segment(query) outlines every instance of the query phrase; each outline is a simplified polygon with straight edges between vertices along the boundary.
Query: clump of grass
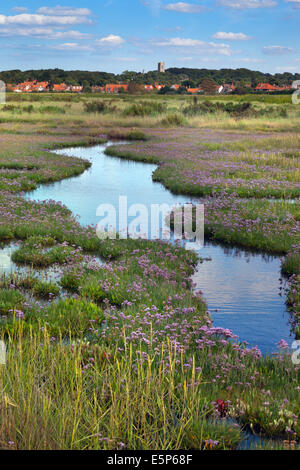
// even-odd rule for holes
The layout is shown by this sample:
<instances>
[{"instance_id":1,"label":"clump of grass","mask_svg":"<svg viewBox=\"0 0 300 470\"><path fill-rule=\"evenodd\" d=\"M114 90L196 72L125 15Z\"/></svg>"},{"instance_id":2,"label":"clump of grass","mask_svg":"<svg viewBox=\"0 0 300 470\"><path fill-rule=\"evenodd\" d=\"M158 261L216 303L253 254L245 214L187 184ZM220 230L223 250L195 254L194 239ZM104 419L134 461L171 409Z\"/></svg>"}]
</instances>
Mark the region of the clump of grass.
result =
<instances>
[{"instance_id":1,"label":"clump of grass","mask_svg":"<svg viewBox=\"0 0 300 470\"><path fill-rule=\"evenodd\" d=\"M20 113L19 114L24 112L26 113L30 113L34 112L34 106L32 105L22 106L22 107L9 104L5 104L1 110L5 112L18 113Z\"/></svg>"},{"instance_id":2,"label":"clump of grass","mask_svg":"<svg viewBox=\"0 0 300 470\"><path fill-rule=\"evenodd\" d=\"M177 126L183 126L185 123L186 122L184 117L182 114L178 113L169 113L171 114L167 114L165 118L162 119L161 124L164 126L176 127Z\"/></svg>"},{"instance_id":3,"label":"clump of grass","mask_svg":"<svg viewBox=\"0 0 300 470\"><path fill-rule=\"evenodd\" d=\"M12 259L15 263L38 267L47 267L53 264L64 264L71 255L75 253L75 249L65 244L58 245L55 239L51 237L31 237L17 250L12 254Z\"/></svg>"},{"instance_id":4,"label":"clump of grass","mask_svg":"<svg viewBox=\"0 0 300 470\"><path fill-rule=\"evenodd\" d=\"M133 140L142 141L146 141L148 138L146 134L143 131L139 130L133 130L128 132L128 131L121 129L114 129L107 131L107 134L108 138L118 140L123 140L135 141Z\"/></svg>"},{"instance_id":5,"label":"clump of grass","mask_svg":"<svg viewBox=\"0 0 300 470\"><path fill-rule=\"evenodd\" d=\"M67 111L63 108L58 106L48 105L46 106L40 107L39 112L42 114L65 114L66 112Z\"/></svg>"},{"instance_id":6,"label":"clump of grass","mask_svg":"<svg viewBox=\"0 0 300 470\"><path fill-rule=\"evenodd\" d=\"M148 138L146 134L143 131L139 130L132 130L134 131L130 131L126 136L126 139L131 140L144 141L148 140Z\"/></svg>"},{"instance_id":7,"label":"clump of grass","mask_svg":"<svg viewBox=\"0 0 300 470\"><path fill-rule=\"evenodd\" d=\"M2 107L2 111L7 112L14 112L18 110L20 113L20 108L14 105L11 104L7 104Z\"/></svg>"},{"instance_id":8,"label":"clump of grass","mask_svg":"<svg viewBox=\"0 0 300 470\"><path fill-rule=\"evenodd\" d=\"M25 290L32 290L35 286L37 282L37 278L30 274L27 274L26 277L16 277L10 282L13 282L16 287Z\"/></svg>"},{"instance_id":9,"label":"clump of grass","mask_svg":"<svg viewBox=\"0 0 300 470\"><path fill-rule=\"evenodd\" d=\"M292 325L294 331L296 335L296 339L300 339L300 274L291 276L289 288L287 294L286 303L289 310L293 319Z\"/></svg>"},{"instance_id":10,"label":"clump of grass","mask_svg":"<svg viewBox=\"0 0 300 470\"><path fill-rule=\"evenodd\" d=\"M294 252L290 252L283 261L282 264L282 270L283 274L290 276L296 274L296 275L300 275L300 254L299 250Z\"/></svg>"},{"instance_id":11,"label":"clump of grass","mask_svg":"<svg viewBox=\"0 0 300 470\"><path fill-rule=\"evenodd\" d=\"M272 397L262 403L256 402L244 405L244 411L241 416L241 421L247 425L255 432L259 432L270 437L276 437L284 435L289 429L291 430L298 429L297 418L293 411L285 408L280 401L279 402Z\"/></svg>"},{"instance_id":12,"label":"clump of grass","mask_svg":"<svg viewBox=\"0 0 300 470\"><path fill-rule=\"evenodd\" d=\"M0 228L0 239L1 241L5 241L13 239L13 232L9 226L5 226L1 225Z\"/></svg>"},{"instance_id":13,"label":"clump of grass","mask_svg":"<svg viewBox=\"0 0 300 470\"><path fill-rule=\"evenodd\" d=\"M113 106L104 101L94 101L92 102L85 102L84 105L84 111L87 113L105 113L116 112L117 108L116 106Z\"/></svg>"},{"instance_id":14,"label":"clump of grass","mask_svg":"<svg viewBox=\"0 0 300 470\"><path fill-rule=\"evenodd\" d=\"M241 116L250 115L254 113L251 103L243 102L245 103L234 103L230 102L226 103L220 102L205 101L198 103L194 102L193 104L183 108L182 112L186 116L192 116L211 113L224 112L229 114L233 116Z\"/></svg>"},{"instance_id":15,"label":"clump of grass","mask_svg":"<svg viewBox=\"0 0 300 470\"><path fill-rule=\"evenodd\" d=\"M32 287L32 290L34 295L39 298L46 299L51 299L54 297L58 296L60 292L58 285L52 282L48 282L39 280L37 280Z\"/></svg>"},{"instance_id":16,"label":"clump of grass","mask_svg":"<svg viewBox=\"0 0 300 470\"><path fill-rule=\"evenodd\" d=\"M17 290L13 289L0 289L0 315L6 315L11 314L16 310L22 310L24 306L25 301L26 301L25 297L22 293Z\"/></svg>"},{"instance_id":17,"label":"clump of grass","mask_svg":"<svg viewBox=\"0 0 300 470\"><path fill-rule=\"evenodd\" d=\"M34 319L42 325L45 325L52 337L53 336L70 336L74 338L82 338L92 331L100 328L104 320L104 314L100 307L93 303L82 299L67 298L52 303L48 308L44 310Z\"/></svg>"},{"instance_id":18,"label":"clump of grass","mask_svg":"<svg viewBox=\"0 0 300 470\"><path fill-rule=\"evenodd\" d=\"M64 273L60 280L60 284L62 288L71 292L78 292L81 284L81 272L80 272L73 270Z\"/></svg>"},{"instance_id":19,"label":"clump of grass","mask_svg":"<svg viewBox=\"0 0 300 470\"><path fill-rule=\"evenodd\" d=\"M183 434L183 447L187 449L200 450L235 450L237 447L243 439L243 435L240 427L225 420L206 420L200 417L197 419L193 418L191 422L187 427Z\"/></svg>"},{"instance_id":20,"label":"clump of grass","mask_svg":"<svg viewBox=\"0 0 300 470\"><path fill-rule=\"evenodd\" d=\"M98 303L101 303L108 296L104 289L102 287L98 279L94 278L86 281L80 291L81 295Z\"/></svg>"},{"instance_id":21,"label":"clump of grass","mask_svg":"<svg viewBox=\"0 0 300 470\"><path fill-rule=\"evenodd\" d=\"M22 109L22 112L31 113L35 112L34 111L34 106L32 105L26 105L28 106L24 106Z\"/></svg>"},{"instance_id":22,"label":"clump of grass","mask_svg":"<svg viewBox=\"0 0 300 470\"><path fill-rule=\"evenodd\" d=\"M132 105L124 109L123 114L125 116L143 117L148 116L154 116L158 114L160 114L166 111L165 107L162 103L153 101L154 102L148 101L143 101L141 102L132 104Z\"/></svg>"},{"instance_id":23,"label":"clump of grass","mask_svg":"<svg viewBox=\"0 0 300 470\"><path fill-rule=\"evenodd\" d=\"M182 113L186 116L191 116L189 117L211 114L225 113L234 118L261 118L265 116L276 118L286 118L288 115L286 107L271 107L273 106L258 107L247 101L235 102L217 101L207 100L199 102L197 100L182 109Z\"/></svg>"}]
</instances>

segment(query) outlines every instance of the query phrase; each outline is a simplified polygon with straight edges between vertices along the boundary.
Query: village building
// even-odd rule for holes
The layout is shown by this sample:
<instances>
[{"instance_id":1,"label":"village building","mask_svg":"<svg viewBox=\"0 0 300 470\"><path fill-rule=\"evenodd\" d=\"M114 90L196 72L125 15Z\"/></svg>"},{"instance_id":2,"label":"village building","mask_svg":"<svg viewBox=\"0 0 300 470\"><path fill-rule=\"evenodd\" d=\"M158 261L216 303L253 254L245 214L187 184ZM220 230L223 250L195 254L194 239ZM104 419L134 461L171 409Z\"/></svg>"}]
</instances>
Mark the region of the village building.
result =
<instances>
[{"instance_id":1,"label":"village building","mask_svg":"<svg viewBox=\"0 0 300 470\"><path fill-rule=\"evenodd\" d=\"M71 85L70 87L69 85L69 91L77 93L81 93L83 90L83 86L76 85L76 86Z\"/></svg>"},{"instance_id":2,"label":"village building","mask_svg":"<svg viewBox=\"0 0 300 470\"><path fill-rule=\"evenodd\" d=\"M64 92L69 90L69 87L64 83L60 83L62 84L54 84L53 87L53 91L56 92Z\"/></svg>"},{"instance_id":3,"label":"village building","mask_svg":"<svg viewBox=\"0 0 300 470\"><path fill-rule=\"evenodd\" d=\"M143 85L145 91L152 92L155 88L153 85Z\"/></svg>"},{"instance_id":4,"label":"village building","mask_svg":"<svg viewBox=\"0 0 300 470\"><path fill-rule=\"evenodd\" d=\"M232 83L226 83L222 85L223 88L221 92L224 93L232 93L236 88L236 86Z\"/></svg>"},{"instance_id":5,"label":"village building","mask_svg":"<svg viewBox=\"0 0 300 470\"><path fill-rule=\"evenodd\" d=\"M289 90L293 87L289 86L281 86L272 85L268 83L259 83L255 89L257 91L262 91L269 92L280 91Z\"/></svg>"},{"instance_id":6,"label":"village building","mask_svg":"<svg viewBox=\"0 0 300 470\"><path fill-rule=\"evenodd\" d=\"M7 84L7 91L11 91L17 93L48 92L51 91L58 93L67 91L75 93L79 93L83 92L84 88L82 85L68 85L64 83L59 84L55 84L51 87L49 82L45 81L38 82L37 80L30 81L28 80L16 85L12 84ZM122 92L128 92L129 84L114 83L103 86L92 86L91 89L94 93L98 92L102 93L115 94ZM289 85L279 86L268 83L259 83L254 89L255 91L262 92L274 92L290 90L298 87L294 85ZM232 83L226 83L222 85L214 84L215 93L221 93L228 94L233 92L237 87ZM141 89L147 92L159 91L167 85L155 83L156 84L145 84L141 85ZM186 91L190 94L195 94L204 93L200 84L198 87L186 87ZM171 85L171 89L176 92L182 88L181 84L176 83ZM253 89L249 83L245 86L250 90Z\"/></svg>"},{"instance_id":7,"label":"village building","mask_svg":"<svg viewBox=\"0 0 300 470\"><path fill-rule=\"evenodd\" d=\"M97 93L101 92L99 93L103 92L101 93L105 92L105 86L92 86L91 88L93 93L96 93L99 92Z\"/></svg>"},{"instance_id":8,"label":"village building","mask_svg":"<svg viewBox=\"0 0 300 470\"><path fill-rule=\"evenodd\" d=\"M128 92L128 84L107 84L105 87L105 93L118 93L122 90L126 92L127 90Z\"/></svg>"},{"instance_id":9,"label":"village building","mask_svg":"<svg viewBox=\"0 0 300 470\"><path fill-rule=\"evenodd\" d=\"M195 88L187 88L187 92L191 94L198 94L203 92L203 89L199 87Z\"/></svg>"},{"instance_id":10,"label":"village building","mask_svg":"<svg viewBox=\"0 0 300 470\"><path fill-rule=\"evenodd\" d=\"M7 88L9 92L10 91L21 93L22 92L30 93L33 92L41 92L48 91L49 89L49 83L47 82L39 82L35 80L33 81L26 81L15 86L11 84L9 84Z\"/></svg>"}]
</instances>

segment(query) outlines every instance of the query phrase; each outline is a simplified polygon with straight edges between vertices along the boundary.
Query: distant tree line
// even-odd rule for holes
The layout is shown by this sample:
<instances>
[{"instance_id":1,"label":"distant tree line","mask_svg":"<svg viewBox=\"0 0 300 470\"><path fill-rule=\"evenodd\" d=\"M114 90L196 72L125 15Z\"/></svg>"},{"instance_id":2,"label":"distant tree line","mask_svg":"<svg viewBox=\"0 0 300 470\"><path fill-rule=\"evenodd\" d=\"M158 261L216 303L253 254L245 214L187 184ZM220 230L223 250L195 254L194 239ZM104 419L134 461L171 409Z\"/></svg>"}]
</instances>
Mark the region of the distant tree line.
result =
<instances>
[{"instance_id":1,"label":"distant tree line","mask_svg":"<svg viewBox=\"0 0 300 470\"><path fill-rule=\"evenodd\" d=\"M161 73L154 71L143 73L132 71L125 71L121 74L115 74L104 72L96 72L75 70L71 71L66 71L56 68L57 69L33 70L24 71L16 70L4 71L0 72L0 79L6 83L17 84L29 80L47 81L51 84L55 84L65 83L68 85L81 85L85 87L98 86L102 86L111 83L129 83L133 81L138 84L151 84L158 83L169 86L175 83L186 85L192 88L197 86L205 80L213 80L216 84L233 83L241 87L249 84L254 88L259 82L266 82L277 86L289 85L295 80L300 80L300 73L293 74L288 72L272 74L249 70L245 68L235 69L222 69L218 70L208 69L176 68L168 68L165 73Z\"/></svg>"},{"instance_id":2,"label":"distant tree line","mask_svg":"<svg viewBox=\"0 0 300 470\"><path fill-rule=\"evenodd\" d=\"M188 76L188 79L195 84L201 83L205 79L211 79L220 85L226 83L234 83L240 86L250 85L254 88L259 83L264 82L279 86L290 85L295 80L300 80L300 73L295 73L295 74L287 72L283 73L277 73L273 75L269 73L265 73L257 71L253 71L245 68L233 69L221 69L217 70L211 69L201 69L179 68L171 68L166 71L174 77L175 76L180 77L184 75Z\"/></svg>"}]
</instances>

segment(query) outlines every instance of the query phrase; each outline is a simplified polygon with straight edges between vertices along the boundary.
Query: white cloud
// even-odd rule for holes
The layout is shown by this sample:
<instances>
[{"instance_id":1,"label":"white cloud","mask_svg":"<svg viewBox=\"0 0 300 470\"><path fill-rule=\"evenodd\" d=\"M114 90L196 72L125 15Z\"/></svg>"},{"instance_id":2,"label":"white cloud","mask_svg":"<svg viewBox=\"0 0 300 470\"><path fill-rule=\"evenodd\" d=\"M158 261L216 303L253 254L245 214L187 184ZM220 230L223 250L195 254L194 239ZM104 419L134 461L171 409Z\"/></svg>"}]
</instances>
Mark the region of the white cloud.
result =
<instances>
[{"instance_id":1,"label":"white cloud","mask_svg":"<svg viewBox=\"0 0 300 470\"><path fill-rule=\"evenodd\" d=\"M263 49L263 53L269 55L283 55L293 53L295 52L293 48L289 47L274 45L270 46L265 46Z\"/></svg>"},{"instance_id":2,"label":"white cloud","mask_svg":"<svg viewBox=\"0 0 300 470\"><path fill-rule=\"evenodd\" d=\"M71 31L52 31L47 38L48 39L60 39L64 38L75 39L79 40L80 39L87 39L91 37L91 35L74 30L69 30Z\"/></svg>"},{"instance_id":3,"label":"white cloud","mask_svg":"<svg viewBox=\"0 0 300 470\"><path fill-rule=\"evenodd\" d=\"M292 3L293 5L293 9L300 9L300 0L284 0L288 3Z\"/></svg>"},{"instance_id":4,"label":"white cloud","mask_svg":"<svg viewBox=\"0 0 300 470\"><path fill-rule=\"evenodd\" d=\"M137 58L133 57L116 57L115 60L122 62L136 62L137 60Z\"/></svg>"},{"instance_id":5,"label":"white cloud","mask_svg":"<svg viewBox=\"0 0 300 470\"><path fill-rule=\"evenodd\" d=\"M238 58L236 59L238 62L251 63L263 63L263 60L262 59L250 58Z\"/></svg>"},{"instance_id":6,"label":"white cloud","mask_svg":"<svg viewBox=\"0 0 300 470\"><path fill-rule=\"evenodd\" d=\"M122 45L125 41L123 38L117 35L115 35L111 34L107 36L100 39L96 41L96 44L101 46L108 47L116 47Z\"/></svg>"},{"instance_id":7,"label":"white cloud","mask_svg":"<svg viewBox=\"0 0 300 470\"><path fill-rule=\"evenodd\" d=\"M216 54L215 53L229 56L232 52L229 45L221 43L219 44L211 42L206 42L199 40L191 39L173 38L168 39L158 40L152 41L152 45L158 47L184 48L188 48L189 50L193 49L192 53L193 52L202 53Z\"/></svg>"},{"instance_id":8,"label":"white cloud","mask_svg":"<svg viewBox=\"0 0 300 470\"><path fill-rule=\"evenodd\" d=\"M183 2L178 2L176 3L170 3L164 6L163 9L165 10L178 12L183 13L200 13L208 9L205 6L201 5L192 4Z\"/></svg>"},{"instance_id":9,"label":"white cloud","mask_svg":"<svg viewBox=\"0 0 300 470\"><path fill-rule=\"evenodd\" d=\"M92 21L81 15L77 16L51 16L36 14L29 14L25 13L17 15L10 16L0 15L0 25L13 25L34 26L57 25L68 25L84 23L90 23Z\"/></svg>"},{"instance_id":10,"label":"white cloud","mask_svg":"<svg viewBox=\"0 0 300 470\"><path fill-rule=\"evenodd\" d=\"M268 8L273 7L277 5L277 1L273 0L218 0L217 5L235 9L249 9L264 8Z\"/></svg>"},{"instance_id":11,"label":"white cloud","mask_svg":"<svg viewBox=\"0 0 300 470\"><path fill-rule=\"evenodd\" d=\"M140 0L141 3L147 7L150 7L151 10L153 15L156 16L158 16L161 8L161 0L149 0L151 1L145 0Z\"/></svg>"},{"instance_id":12,"label":"white cloud","mask_svg":"<svg viewBox=\"0 0 300 470\"><path fill-rule=\"evenodd\" d=\"M62 51L90 51L94 50L93 47L87 45L83 45L76 43L64 43L62 44L57 45L53 46L50 46L49 49L52 49Z\"/></svg>"},{"instance_id":13,"label":"white cloud","mask_svg":"<svg viewBox=\"0 0 300 470\"><path fill-rule=\"evenodd\" d=\"M28 11L28 9L29 8L20 6L16 6L12 8L12 12L13 11L20 13L24 13Z\"/></svg>"},{"instance_id":14,"label":"white cloud","mask_svg":"<svg viewBox=\"0 0 300 470\"><path fill-rule=\"evenodd\" d=\"M1 28L0 26L0 37L14 37L18 36L25 37L34 37L38 38L55 40L56 39L87 39L92 37L88 34L73 30L69 31L56 31L49 27L35 27L31 28L21 27L9 27Z\"/></svg>"},{"instance_id":15,"label":"white cloud","mask_svg":"<svg viewBox=\"0 0 300 470\"><path fill-rule=\"evenodd\" d=\"M107 36L99 39L87 45L81 44L77 42L67 42L52 46L48 46L49 49L60 51L75 52L79 51L86 52L92 52L96 53L107 54L111 53L113 49L125 43L125 40L119 36L111 34ZM135 58L123 58L119 60L128 62L135 61ZM59 33L63 39L64 33ZM56 39L60 39L57 36Z\"/></svg>"},{"instance_id":16,"label":"white cloud","mask_svg":"<svg viewBox=\"0 0 300 470\"><path fill-rule=\"evenodd\" d=\"M293 73L294 72L298 72L299 70L299 68L292 66L277 66L276 69L276 71L281 72L289 72Z\"/></svg>"},{"instance_id":17,"label":"white cloud","mask_svg":"<svg viewBox=\"0 0 300 470\"><path fill-rule=\"evenodd\" d=\"M217 33L213 35L214 40L215 39L228 40L248 40L252 38L242 33L224 32L217 32Z\"/></svg>"},{"instance_id":18,"label":"white cloud","mask_svg":"<svg viewBox=\"0 0 300 470\"><path fill-rule=\"evenodd\" d=\"M180 26L173 27L161 28L157 26L156 25L155 29L162 32L167 33L165 32L169 33L174 32L179 32L183 31L183 28Z\"/></svg>"},{"instance_id":19,"label":"white cloud","mask_svg":"<svg viewBox=\"0 0 300 470\"><path fill-rule=\"evenodd\" d=\"M57 6L55 7L41 7L37 10L37 14L49 15L54 16L89 16L93 13L87 8L77 8L67 7Z\"/></svg>"}]
</instances>

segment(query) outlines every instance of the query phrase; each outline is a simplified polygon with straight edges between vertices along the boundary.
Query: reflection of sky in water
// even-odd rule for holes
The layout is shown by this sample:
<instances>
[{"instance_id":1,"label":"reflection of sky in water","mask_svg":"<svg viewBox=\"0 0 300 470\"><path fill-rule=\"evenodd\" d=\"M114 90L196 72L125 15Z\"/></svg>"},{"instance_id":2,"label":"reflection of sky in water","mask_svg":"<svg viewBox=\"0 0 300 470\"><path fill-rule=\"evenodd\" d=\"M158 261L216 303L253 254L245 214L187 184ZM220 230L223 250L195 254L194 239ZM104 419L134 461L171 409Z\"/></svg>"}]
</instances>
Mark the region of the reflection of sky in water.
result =
<instances>
[{"instance_id":1,"label":"reflection of sky in water","mask_svg":"<svg viewBox=\"0 0 300 470\"><path fill-rule=\"evenodd\" d=\"M265 352L274 352L274 344L282 339L291 344L289 318L285 306L285 297L279 295L280 281L280 259L276 257L264 257L260 255L249 254L239 250L230 250L208 244L200 252L201 257L211 257L213 261L204 261L198 268L193 279L198 289L202 290L213 318L215 326L226 326L238 334L241 339L249 342L251 346L258 345Z\"/></svg>"},{"instance_id":2,"label":"reflection of sky in water","mask_svg":"<svg viewBox=\"0 0 300 470\"><path fill-rule=\"evenodd\" d=\"M9 274L17 269L16 265L12 262L11 257L13 253L17 248L18 247L16 244L12 243L8 245L7 245L2 248L0 248L0 274Z\"/></svg>"},{"instance_id":3,"label":"reflection of sky in water","mask_svg":"<svg viewBox=\"0 0 300 470\"><path fill-rule=\"evenodd\" d=\"M196 275L197 287L203 291L214 320L215 325L232 329L240 338L260 347L263 352L274 352L277 340L286 339L290 345L288 318L283 297L278 296L280 271L280 261L277 257L266 262L261 255L248 255L234 256L235 250L231 253L218 246L207 245L199 254L203 257L212 257L212 261L207 261L200 265L200 271ZM103 152L104 146L60 150L56 153L84 158L92 161L92 167L80 176L49 185L44 185L28 195L31 200L41 200L50 199L63 202L74 214L79 214L81 224L98 224L100 218L96 216L97 207L102 203L111 204L118 208L119 196L124 195L128 197L128 205L140 203L148 207L152 204L173 204L189 202L191 198L173 195L160 184L152 182L152 174L157 165L146 164L105 156ZM219 312L212 312L217 308Z\"/></svg>"},{"instance_id":4,"label":"reflection of sky in water","mask_svg":"<svg viewBox=\"0 0 300 470\"><path fill-rule=\"evenodd\" d=\"M14 252L19 248L19 245L15 243L11 243L0 249L0 275L9 275L12 273L23 275L21 276L28 275L38 277L42 280L49 282L58 280L61 274L61 269L59 266L55 266L46 268L34 269L32 267L24 265L18 265L12 261L11 257Z\"/></svg>"},{"instance_id":5,"label":"reflection of sky in water","mask_svg":"<svg viewBox=\"0 0 300 470\"><path fill-rule=\"evenodd\" d=\"M11 264L11 260L9 256L6 254L0 253L0 267L1 269L5 269L10 268Z\"/></svg>"}]
</instances>

